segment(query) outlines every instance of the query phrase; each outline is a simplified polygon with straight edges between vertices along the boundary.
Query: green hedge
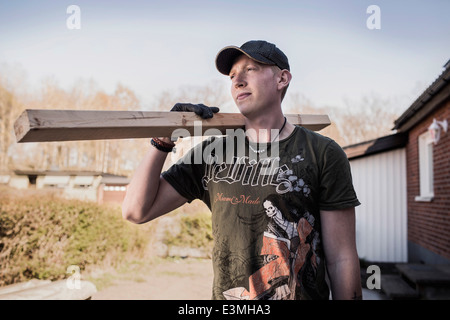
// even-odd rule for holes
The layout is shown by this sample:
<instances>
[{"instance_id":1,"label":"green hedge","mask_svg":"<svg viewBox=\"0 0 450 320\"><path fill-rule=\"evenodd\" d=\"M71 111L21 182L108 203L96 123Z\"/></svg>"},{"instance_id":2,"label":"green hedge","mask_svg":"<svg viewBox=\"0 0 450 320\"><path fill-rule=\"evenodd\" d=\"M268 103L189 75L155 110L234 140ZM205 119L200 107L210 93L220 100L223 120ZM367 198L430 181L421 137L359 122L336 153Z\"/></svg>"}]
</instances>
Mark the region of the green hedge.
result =
<instances>
[{"instance_id":1,"label":"green hedge","mask_svg":"<svg viewBox=\"0 0 450 320\"><path fill-rule=\"evenodd\" d=\"M211 213L206 211L199 211L185 214L180 217L180 232L173 236L169 231L166 236L165 243L168 245L196 248L203 248L212 249L213 243Z\"/></svg>"},{"instance_id":2,"label":"green hedge","mask_svg":"<svg viewBox=\"0 0 450 320\"><path fill-rule=\"evenodd\" d=\"M65 278L70 275L66 273L69 265L78 265L82 271L92 265L103 264L106 260L109 265L118 265L129 256L138 257L144 255L149 240L146 227L134 225L122 219L120 208L103 206L92 203L73 200L66 200L51 196L38 195L29 197L19 197L8 194L2 194L0 189L0 286L25 281L29 279L48 279L53 280Z\"/></svg>"}]
</instances>

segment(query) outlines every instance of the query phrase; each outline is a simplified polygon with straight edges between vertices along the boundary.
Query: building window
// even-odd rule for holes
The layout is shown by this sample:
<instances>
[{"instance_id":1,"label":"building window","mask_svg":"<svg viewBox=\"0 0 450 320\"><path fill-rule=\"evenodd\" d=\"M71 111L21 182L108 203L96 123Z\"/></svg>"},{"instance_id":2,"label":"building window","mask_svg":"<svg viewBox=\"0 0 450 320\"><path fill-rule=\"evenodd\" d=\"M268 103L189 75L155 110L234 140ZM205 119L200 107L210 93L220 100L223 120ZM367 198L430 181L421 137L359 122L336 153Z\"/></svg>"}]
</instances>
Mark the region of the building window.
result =
<instances>
[{"instance_id":1,"label":"building window","mask_svg":"<svg viewBox=\"0 0 450 320\"><path fill-rule=\"evenodd\" d=\"M433 167L433 142L431 136L428 131L423 134L419 136L418 140L419 162L419 171L420 191L420 195L415 197L415 201L432 201L434 196L434 190L433 186L434 182Z\"/></svg>"},{"instance_id":2,"label":"building window","mask_svg":"<svg viewBox=\"0 0 450 320\"><path fill-rule=\"evenodd\" d=\"M105 191L126 191L126 186L104 186L103 189Z\"/></svg>"}]
</instances>

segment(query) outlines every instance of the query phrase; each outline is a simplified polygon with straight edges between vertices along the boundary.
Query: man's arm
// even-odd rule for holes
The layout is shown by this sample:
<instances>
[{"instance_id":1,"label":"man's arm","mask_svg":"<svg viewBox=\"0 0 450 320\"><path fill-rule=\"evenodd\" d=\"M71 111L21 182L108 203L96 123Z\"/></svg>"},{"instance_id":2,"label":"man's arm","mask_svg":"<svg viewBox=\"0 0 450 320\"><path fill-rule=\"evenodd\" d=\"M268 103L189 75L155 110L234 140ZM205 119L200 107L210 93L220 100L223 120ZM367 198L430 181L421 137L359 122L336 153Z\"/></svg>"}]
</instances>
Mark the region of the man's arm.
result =
<instances>
[{"instance_id":1,"label":"man's arm","mask_svg":"<svg viewBox=\"0 0 450 320\"><path fill-rule=\"evenodd\" d=\"M362 299L362 294L359 261L356 248L355 223L355 208L329 211L321 210L320 215L321 215L322 235L326 264L331 284L331 288L333 299Z\"/></svg>"},{"instance_id":2,"label":"man's arm","mask_svg":"<svg viewBox=\"0 0 450 320\"><path fill-rule=\"evenodd\" d=\"M127 189L126 195L122 205L122 217L134 223L145 223L175 209L184 204L187 200L178 193L161 175L163 165L168 153L158 150L149 144L149 150L136 170L134 175ZM165 138L166 142L171 139Z\"/></svg>"},{"instance_id":3,"label":"man's arm","mask_svg":"<svg viewBox=\"0 0 450 320\"><path fill-rule=\"evenodd\" d=\"M126 195L122 205L122 217L134 223L145 223L177 208L187 202L187 199L180 195L161 175L162 168L168 153L159 150L149 145L149 150L137 169L127 189ZM209 107L202 104L176 103L170 111L184 111L193 112L202 118L207 119L213 117L214 113L220 112L218 107ZM164 142L170 144L170 137L160 138Z\"/></svg>"}]
</instances>

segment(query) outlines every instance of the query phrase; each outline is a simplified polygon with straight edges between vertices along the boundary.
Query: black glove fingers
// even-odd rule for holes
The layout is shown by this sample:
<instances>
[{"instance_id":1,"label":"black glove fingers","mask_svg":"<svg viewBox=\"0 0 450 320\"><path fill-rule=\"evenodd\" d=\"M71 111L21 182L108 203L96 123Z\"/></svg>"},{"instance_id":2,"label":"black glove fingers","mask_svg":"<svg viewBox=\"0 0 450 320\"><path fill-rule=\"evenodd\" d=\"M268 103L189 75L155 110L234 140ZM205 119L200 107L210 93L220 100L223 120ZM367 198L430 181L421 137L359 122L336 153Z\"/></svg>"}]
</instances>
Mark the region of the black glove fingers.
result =
<instances>
[{"instance_id":1,"label":"black glove fingers","mask_svg":"<svg viewBox=\"0 0 450 320\"><path fill-rule=\"evenodd\" d=\"M178 103L176 103L171 110L172 111L184 111L193 112L195 113L204 119L212 118L214 114L218 112L220 108L214 107L209 107L203 104Z\"/></svg>"},{"instance_id":2,"label":"black glove fingers","mask_svg":"<svg viewBox=\"0 0 450 320\"><path fill-rule=\"evenodd\" d=\"M221 110L217 107L210 107L210 110L214 113L220 112L218 111Z\"/></svg>"},{"instance_id":3,"label":"black glove fingers","mask_svg":"<svg viewBox=\"0 0 450 320\"><path fill-rule=\"evenodd\" d=\"M207 119L213 117L213 114L209 107L203 104L199 104L197 105L199 109L199 113L196 114L200 115L203 119Z\"/></svg>"}]
</instances>

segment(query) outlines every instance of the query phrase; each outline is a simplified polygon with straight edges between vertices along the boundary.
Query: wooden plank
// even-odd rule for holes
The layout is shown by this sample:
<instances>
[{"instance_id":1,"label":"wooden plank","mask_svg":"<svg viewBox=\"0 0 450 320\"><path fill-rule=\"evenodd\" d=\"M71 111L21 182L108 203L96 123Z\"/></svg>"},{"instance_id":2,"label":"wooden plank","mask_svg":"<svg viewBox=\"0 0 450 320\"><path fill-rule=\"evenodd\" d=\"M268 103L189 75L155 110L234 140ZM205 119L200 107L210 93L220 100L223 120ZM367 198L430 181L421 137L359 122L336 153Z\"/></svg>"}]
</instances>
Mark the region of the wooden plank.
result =
<instances>
[{"instance_id":1,"label":"wooden plank","mask_svg":"<svg viewBox=\"0 0 450 320\"><path fill-rule=\"evenodd\" d=\"M244 127L244 117L238 113L216 113L212 119L203 119L191 112L115 111L73 110L51 110L29 109L23 112L14 125L17 142L37 142L60 141L116 139L147 138L157 136L170 136L174 137L185 136L226 134L226 129L236 129ZM303 126L312 130L319 130L329 125L331 121L327 115L289 114L287 118L290 123Z\"/></svg>"}]
</instances>

